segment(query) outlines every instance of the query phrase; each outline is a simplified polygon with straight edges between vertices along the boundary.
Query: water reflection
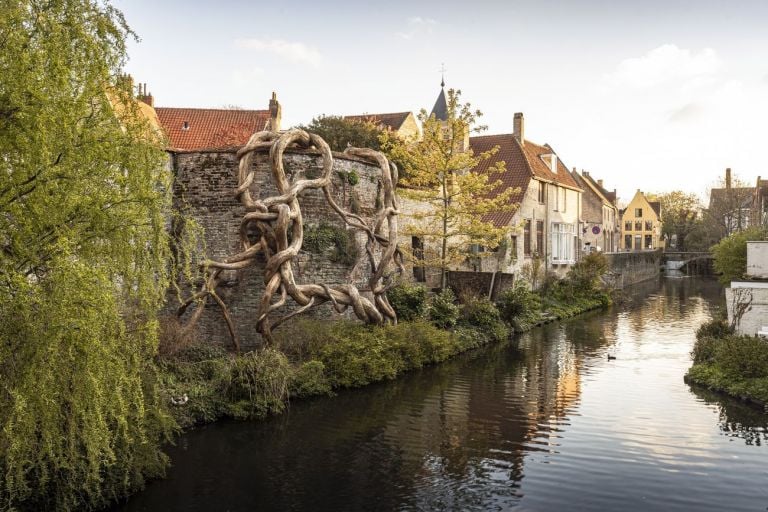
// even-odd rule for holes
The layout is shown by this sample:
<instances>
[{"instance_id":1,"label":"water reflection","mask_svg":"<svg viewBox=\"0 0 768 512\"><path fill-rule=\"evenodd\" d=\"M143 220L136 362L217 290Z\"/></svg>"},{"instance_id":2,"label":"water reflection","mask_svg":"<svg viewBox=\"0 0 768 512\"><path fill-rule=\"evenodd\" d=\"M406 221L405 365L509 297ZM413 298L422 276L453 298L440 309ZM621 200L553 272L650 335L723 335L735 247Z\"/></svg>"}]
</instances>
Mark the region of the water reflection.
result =
<instances>
[{"instance_id":1,"label":"water reflection","mask_svg":"<svg viewBox=\"0 0 768 512\"><path fill-rule=\"evenodd\" d=\"M509 342L482 350L390 383L293 405L289 414L259 423L221 423L187 434L170 453L175 465L167 480L156 482L117 510L505 510L511 508L538 510L683 510L764 509L767 503L765 466L766 417L762 413L688 388L682 381L695 329L718 305L720 288L711 280L681 279L653 282L635 292L630 307L588 314L572 321L545 326ZM746 480L761 484L744 489Z\"/></svg>"}]
</instances>

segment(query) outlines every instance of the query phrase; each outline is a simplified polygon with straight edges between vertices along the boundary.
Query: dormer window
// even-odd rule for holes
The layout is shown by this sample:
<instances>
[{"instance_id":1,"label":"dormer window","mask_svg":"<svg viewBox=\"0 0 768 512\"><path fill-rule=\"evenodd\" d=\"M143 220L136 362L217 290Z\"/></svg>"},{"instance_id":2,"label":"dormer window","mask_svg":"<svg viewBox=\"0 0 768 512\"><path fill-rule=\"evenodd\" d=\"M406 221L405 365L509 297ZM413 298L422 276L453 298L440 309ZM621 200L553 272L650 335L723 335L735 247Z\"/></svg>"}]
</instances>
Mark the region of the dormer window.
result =
<instances>
[{"instance_id":1,"label":"dormer window","mask_svg":"<svg viewBox=\"0 0 768 512\"><path fill-rule=\"evenodd\" d=\"M553 173L557 173L557 155L552 153L550 154L545 154L540 156L540 157Z\"/></svg>"},{"instance_id":2,"label":"dormer window","mask_svg":"<svg viewBox=\"0 0 768 512\"><path fill-rule=\"evenodd\" d=\"M189 122L187 121L183 121L182 128L183 131L189 130Z\"/></svg>"}]
</instances>

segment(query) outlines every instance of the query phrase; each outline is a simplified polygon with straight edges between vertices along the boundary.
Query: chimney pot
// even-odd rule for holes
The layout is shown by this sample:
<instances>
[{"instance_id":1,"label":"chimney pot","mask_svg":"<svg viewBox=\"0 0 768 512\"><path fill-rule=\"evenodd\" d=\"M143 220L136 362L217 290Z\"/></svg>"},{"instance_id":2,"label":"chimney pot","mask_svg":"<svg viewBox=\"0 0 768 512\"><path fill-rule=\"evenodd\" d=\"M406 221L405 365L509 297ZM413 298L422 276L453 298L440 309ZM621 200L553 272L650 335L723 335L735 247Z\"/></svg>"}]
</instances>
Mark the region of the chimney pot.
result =
<instances>
[{"instance_id":1,"label":"chimney pot","mask_svg":"<svg viewBox=\"0 0 768 512\"><path fill-rule=\"evenodd\" d=\"M597 182L598 184L602 189L603 185L603 179L598 179Z\"/></svg>"},{"instance_id":2,"label":"chimney pot","mask_svg":"<svg viewBox=\"0 0 768 512\"><path fill-rule=\"evenodd\" d=\"M732 183L731 168L726 168L725 179L725 181L726 189L730 189Z\"/></svg>"},{"instance_id":3,"label":"chimney pot","mask_svg":"<svg viewBox=\"0 0 768 512\"><path fill-rule=\"evenodd\" d=\"M522 146L525 142L524 131L524 117L522 112L518 112L514 114L514 121L513 125L514 129L513 134L515 138L519 141Z\"/></svg>"}]
</instances>

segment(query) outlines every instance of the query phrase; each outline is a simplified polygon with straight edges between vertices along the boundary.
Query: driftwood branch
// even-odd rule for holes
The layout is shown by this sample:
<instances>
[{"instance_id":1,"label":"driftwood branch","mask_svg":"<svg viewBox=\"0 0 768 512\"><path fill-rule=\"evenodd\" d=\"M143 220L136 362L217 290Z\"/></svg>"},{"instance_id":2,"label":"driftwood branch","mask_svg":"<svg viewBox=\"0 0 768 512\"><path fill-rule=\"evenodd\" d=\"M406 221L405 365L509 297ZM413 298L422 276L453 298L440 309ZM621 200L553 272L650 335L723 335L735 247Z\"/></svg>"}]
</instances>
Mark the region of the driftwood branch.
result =
<instances>
[{"instance_id":1,"label":"driftwood branch","mask_svg":"<svg viewBox=\"0 0 768 512\"><path fill-rule=\"evenodd\" d=\"M205 276L201 288L182 303L177 314L181 317L190 305L196 306L184 329L190 331L200 317L209 295L220 306L236 350L240 348L235 326L226 304L216 292L222 270L239 271L254 264L259 253L265 256L264 280L265 286L257 312L257 329L269 345L273 343L272 330L290 318L320 304L330 302L339 313L351 307L357 317L367 323L380 324L388 322L397 323L396 315L385 294L392 283L392 274L403 272L403 257L397 245L397 221L398 209L396 192L398 169L381 153L370 149L348 148L345 153L378 165L381 171L382 202L371 221L340 207L333 199L330 188L334 158L327 143L319 136L297 129L281 133L265 131L255 133L244 147L239 150L238 186L234 194L246 210L239 229L242 251L221 261L205 260L201 265ZM366 237L365 254L371 270L366 287L372 298L362 295L352 283L336 284L301 284L296 282L291 263L297 258L303 243L304 222L298 200L299 193L309 189L322 189L325 200L351 230L364 233ZM323 162L321 176L315 179L297 179L294 183L288 180L284 167L283 154L288 147L315 148L321 152ZM272 176L279 195L260 200L252 197L251 190L255 177L251 163L254 151L269 149ZM273 320L272 316L286 304L288 296L300 306L298 310ZM255 231L258 235L258 242L252 243L247 233Z\"/></svg>"}]
</instances>

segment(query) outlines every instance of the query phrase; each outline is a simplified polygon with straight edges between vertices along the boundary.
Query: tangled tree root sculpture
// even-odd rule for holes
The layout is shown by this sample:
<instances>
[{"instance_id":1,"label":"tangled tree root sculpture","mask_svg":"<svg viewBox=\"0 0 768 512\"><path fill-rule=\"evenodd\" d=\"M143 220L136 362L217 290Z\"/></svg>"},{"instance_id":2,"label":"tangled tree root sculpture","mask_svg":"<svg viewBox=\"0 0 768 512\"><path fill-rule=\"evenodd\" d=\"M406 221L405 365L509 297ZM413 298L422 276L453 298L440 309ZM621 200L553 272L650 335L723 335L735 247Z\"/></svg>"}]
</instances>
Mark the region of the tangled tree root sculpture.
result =
<instances>
[{"instance_id":1,"label":"tangled tree root sculpture","mask_svg":"<svg viewBox=\"0 0 768 512\"><path fill-rule=\"evenodd\" d=\"M370 223L360 216L343 209L334 201L330 191L333 159L329 146L320 136L296 129L281 133L265 131L255 133L244 147L237 152L239 160L238 185L235 194L246 210L239 229L242 251L221 261L204 260L201 264L204 276L200 289L183 302L177 313L180 318L191 304L196 306L184 329L189 331L201 316L209 295L220 307L236 350L240 347L237 331L227 306L216 291L223 270L241 270L255 264L257 255L262 252L267 260L264 270L265 288L258 307L257 329L269 345L273 343L272 330L290 318L328 301L340 313L351 307L358 318L366 323L381 324L388 322L396 323L396 315L387 298L386 291L392 284L392 274L403 271L403 257L397 245L397 200L395 188L398 180L397 168L381 153L370 149L348 148L344 153L378 164L381 170L381 187L384 199ZM367 292L371 293L373 301L366 297L352 284L296 284L292 264L302 247L304 223L297 196L306 189L321 189L328 204L350 228L364 232L367 238L365 250L371 273L367 281ZM321 152L323 161L321 177L315 179L297 179L293 184L287 179L282 156L288 147L315 148ZM261 200L254 200L249 189L255 178L251 165L254 151L268 149L272 173L279 195ZM292 298L300 307L296 310L272 321L271 314L286 305L287 297ZM254 230L258 241L252 244Z\"/></svg>"}]
</instances>

